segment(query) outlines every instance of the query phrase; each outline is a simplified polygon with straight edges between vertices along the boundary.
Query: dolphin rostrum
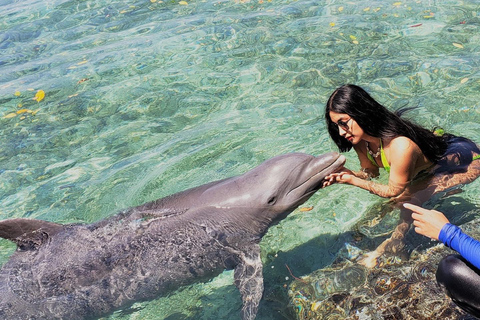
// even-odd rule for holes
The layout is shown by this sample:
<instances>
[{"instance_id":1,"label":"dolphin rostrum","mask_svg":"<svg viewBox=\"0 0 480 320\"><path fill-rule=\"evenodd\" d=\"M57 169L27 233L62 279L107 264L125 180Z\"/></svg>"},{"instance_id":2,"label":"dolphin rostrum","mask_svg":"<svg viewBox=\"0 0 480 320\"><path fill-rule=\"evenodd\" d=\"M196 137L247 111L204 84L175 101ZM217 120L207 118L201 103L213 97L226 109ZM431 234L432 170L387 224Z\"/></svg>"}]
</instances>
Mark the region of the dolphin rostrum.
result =
<instances>
[{"instance_id":1,"label":"dolphin rostrum","mask_svg":"<svg viewBox=\"0 0 480 320\"><path fill-rule=\"evenodd\" d=\"M263 288L263 281L259 242L270 226L284 218L319 189L325 176L341 168L346 158L334 152L316 157L298 152L275 157L242 175L206 184L136 207L125 210L116 215L92 224L78 224L64 225L33 219L8 219L0 222L0 237L16 242L18 249L0 270L0 319L87 319L101 317L137 301L151 300L182 286L211 279L227 269L234 269L234 280L243 300L242 319L255 319Z\"/></svg>"}]
</instances>

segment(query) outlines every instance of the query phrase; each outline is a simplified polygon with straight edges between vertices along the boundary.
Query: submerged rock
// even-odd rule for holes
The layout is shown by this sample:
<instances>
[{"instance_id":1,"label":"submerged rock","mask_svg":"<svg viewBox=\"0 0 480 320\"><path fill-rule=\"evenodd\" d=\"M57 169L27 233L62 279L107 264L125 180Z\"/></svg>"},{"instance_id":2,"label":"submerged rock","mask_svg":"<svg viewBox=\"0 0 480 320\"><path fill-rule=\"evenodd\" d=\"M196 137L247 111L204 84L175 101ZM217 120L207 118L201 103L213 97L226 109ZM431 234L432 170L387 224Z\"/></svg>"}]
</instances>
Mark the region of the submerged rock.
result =
<instances>
[{"instance_id":1,"label":"submerged rock","mask_svg":"<svg viewBox=\"0 0 480 320\"><path fill-rule=\"evenodd\" d=\"M456 306L436 282L435 275L439 261L453 251L442 244L438 244L426 249L416 249L412 251L408 259L393 256L380 258L377 267L369 269L349 259L354 259L357 255L352 256L340 252L337 260L331 266L316 271L291 283L288 292L291 306L295 309L296 319L320 319L324 320L343 319L393 319L413 319L417 320L428 319L476 319ZM464 231L478 239L480 238L480 218L461 226ZM352 252L352 244L346 244L345 251Z\"/></svg>"}]
</instances>

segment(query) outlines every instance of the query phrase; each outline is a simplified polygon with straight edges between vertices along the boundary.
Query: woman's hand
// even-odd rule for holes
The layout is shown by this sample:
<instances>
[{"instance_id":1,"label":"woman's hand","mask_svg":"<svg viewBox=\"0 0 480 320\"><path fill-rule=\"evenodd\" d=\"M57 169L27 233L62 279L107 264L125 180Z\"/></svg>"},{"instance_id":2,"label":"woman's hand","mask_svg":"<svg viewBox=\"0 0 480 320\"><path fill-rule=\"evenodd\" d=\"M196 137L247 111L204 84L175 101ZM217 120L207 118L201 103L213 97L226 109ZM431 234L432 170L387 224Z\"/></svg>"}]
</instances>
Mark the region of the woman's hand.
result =
<instances>
[{"instance_id":1,"label":"woman's hand","mask_svg":"<svg viewBox=\"0 0 480 320\"><path fill-rule=\"evenodd\" d=\"M325 187L335 183L350 183L354 175L352 171L346 168L343 168L342 171L333 173L325 177L323 184L323 187Z\"/></svg>"},{"instance_id":2,"label":"woman's hand","mask_svg":"<svg viewBox=\"0 0 480 320\"><path fill-rule=\"evenodd\" d=\"M412 217L414 220L415 232L430 238L433 239L438 240L439 235L441 230L446 223L449 223L449 221L444 215L444 214L438 211L425 209L421 207L407 203L405 203L404 207L412 211Z\"/></svg>"}]
</instances>

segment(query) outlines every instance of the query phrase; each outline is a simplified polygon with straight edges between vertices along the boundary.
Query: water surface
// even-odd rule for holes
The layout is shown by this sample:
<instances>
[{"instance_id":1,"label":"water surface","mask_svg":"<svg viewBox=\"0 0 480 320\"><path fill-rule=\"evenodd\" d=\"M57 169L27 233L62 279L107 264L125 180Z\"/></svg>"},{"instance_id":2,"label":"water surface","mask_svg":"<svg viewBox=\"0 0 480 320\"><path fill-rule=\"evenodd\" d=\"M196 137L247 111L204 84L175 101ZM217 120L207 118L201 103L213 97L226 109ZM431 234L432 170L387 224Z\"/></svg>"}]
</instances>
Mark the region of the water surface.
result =
<instances>
[{"instance_id":1,"label":"water surface","mask_svg":"<svg viewBox=\"0 0 480 320\"><path fill-rule=\"evenodd\" d=\"M327 97L339 84L354 83L362 86L391 110L406 105L419 107L408 116L426 127L442 126L445 130L480 142L479 94L480 90L480 5L476 0L360 1L148 1L25 1L1 0L0 5L0 214L1 219L17 217L37 218L64 223L97 221L126 208L211 181L243 173L271 157L288 152L325 153L336 149L327 134L322 114ZM266 288L258 319L288 319L285 287L292 279L329 264L343 243L342 236L380 199L358 188L337 185L320 191L304 205L315 207L310 212L297 212L270 230L261 243L265 262ZM109 319L238 319L241 306L240 297L232 283L232 272L226 272L209 283L191 286L159 300L138 304L128 313L116 313ZM462 194L437 200L438 207L456 211L460 215L479 215L478 181L465 187ZM5 241L0 241L0 262L5 262L15 247ZM358 164L353 154L346 154L349 167L356 170ZM33 100L40 89L46 94L43 99Z\"/></svg>"}]
</instances>

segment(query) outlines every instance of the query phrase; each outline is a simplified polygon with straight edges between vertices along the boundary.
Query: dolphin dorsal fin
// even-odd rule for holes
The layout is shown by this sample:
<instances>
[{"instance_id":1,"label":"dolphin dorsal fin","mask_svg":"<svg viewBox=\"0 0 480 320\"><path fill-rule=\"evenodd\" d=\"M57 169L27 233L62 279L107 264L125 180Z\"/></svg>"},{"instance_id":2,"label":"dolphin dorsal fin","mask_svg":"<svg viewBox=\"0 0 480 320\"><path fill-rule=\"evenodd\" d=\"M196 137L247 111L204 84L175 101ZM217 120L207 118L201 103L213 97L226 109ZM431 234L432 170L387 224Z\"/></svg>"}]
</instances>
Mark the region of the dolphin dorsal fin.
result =
<instances>
[{"instance_id":1,"label":"dolphin dorsal fin","mask_svg":"<svg viewBox=\"0 0 480 320\"><path fill-rule=\"evenodd\" d=\"M56 234L64 228L63 225L41 220L21 218L17 218L13 219L9 219L0 221L0 237L16 243L19 249L26 250L30 250L35 249L42 245L49 238Z\"/></svg>"}]
</instances>

